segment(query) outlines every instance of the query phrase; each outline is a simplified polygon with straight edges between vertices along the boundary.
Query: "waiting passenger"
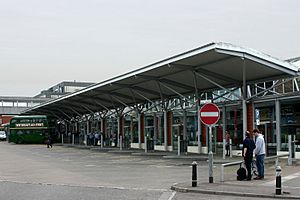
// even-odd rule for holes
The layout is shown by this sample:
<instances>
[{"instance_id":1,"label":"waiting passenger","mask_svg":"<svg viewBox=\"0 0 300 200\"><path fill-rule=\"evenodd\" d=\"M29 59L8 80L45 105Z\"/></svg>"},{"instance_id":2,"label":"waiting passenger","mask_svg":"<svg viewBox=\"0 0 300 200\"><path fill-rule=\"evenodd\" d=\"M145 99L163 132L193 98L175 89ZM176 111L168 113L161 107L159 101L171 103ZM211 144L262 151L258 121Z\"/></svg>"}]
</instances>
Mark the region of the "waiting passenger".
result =
<instances>
[{"instance_id":1,"label":"waiting passenger","mask_svg":"<svg viewBox=\"0 0 300 200\"><path fill-rule=\"evenodd\" d=\"M52 149L53 144L52 146L53 142L53 141L51 137L52 136L48 136L48 138L46 142L47 144L47 148L51 147Z\"/></svg>"}]
</instances>

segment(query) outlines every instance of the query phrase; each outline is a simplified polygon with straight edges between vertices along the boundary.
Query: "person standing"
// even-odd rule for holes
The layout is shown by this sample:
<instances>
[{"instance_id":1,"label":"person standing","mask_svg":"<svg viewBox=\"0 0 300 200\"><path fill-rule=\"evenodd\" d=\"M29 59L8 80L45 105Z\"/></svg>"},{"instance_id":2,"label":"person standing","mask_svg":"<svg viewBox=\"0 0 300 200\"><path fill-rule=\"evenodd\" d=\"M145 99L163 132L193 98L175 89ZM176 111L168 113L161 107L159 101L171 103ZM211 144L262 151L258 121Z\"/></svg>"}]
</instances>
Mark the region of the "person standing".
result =
<instances>
[{"instance_id":1,"label":"person standing","mask_svg":"<svg viewBox=\"0 0 300 200\"><path fill-rule=\"evenodd\" d=\"M256 158L257 168L258 172L258 176L253 179L258 180L264 179L264 166L265 148L265 143L264 136L260 133L258 129L254 129L253 132L255 134L256 138L256 147L254 151Z\"/></svg>"},{"instance_id":2,"label":"person standing","mask_svg":"<svg viewBox=\"0 0 300 200\"><path fill-rule=\"evenodd\" d=\"M226 152L226 156L230 156L230 138L231 138L229 133L227 130L225 133L225 139L226 145L225 143Z\"/></svg>"},{"instance_id":3,"label":"person standing","mask_svg":"<svg viewBox=\"0 0 300 200\"><path fill-rule=\"evenodd\" d=\"M99 138L100 136L98 131L97 131L94 136L95 138L95 144L93 145L97 146L98 144Z\"/></svg>"},{"instance_id":4,"label":"person standing","mask_svg":"<svg viewBox=\"0 0 300 200\"><path fill-rule=\"evenodd\" d=\"M242 157L243 155L247 171L247 180L251 180L252 177L251 166L253 159L253 152L256 147L256 146L251 136L249 131L246 131L245 135L246 137L243 142Z\"/></svg>"},{"instance_id":5,"label":"person standing","mask_svg":"<svg viewBox=\"0 0 300 200\"><path fill-rule=\"evenodd\" d=\"M52 149L53 143L51 136L49 134L47 141L47 148L51 147Z\"/></svg>"}]
</instances>

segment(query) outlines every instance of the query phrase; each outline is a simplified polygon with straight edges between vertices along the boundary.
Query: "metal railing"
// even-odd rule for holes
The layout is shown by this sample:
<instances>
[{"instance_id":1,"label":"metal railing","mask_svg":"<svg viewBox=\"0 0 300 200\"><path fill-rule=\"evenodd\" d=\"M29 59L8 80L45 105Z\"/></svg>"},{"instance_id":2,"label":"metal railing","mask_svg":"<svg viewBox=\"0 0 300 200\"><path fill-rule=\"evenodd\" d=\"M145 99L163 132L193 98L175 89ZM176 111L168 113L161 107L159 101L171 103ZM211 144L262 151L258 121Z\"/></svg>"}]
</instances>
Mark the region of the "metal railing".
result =
<instances>
[{"instance_id":1,"label":"metal railing","mask_svg":"<svg viewBox=\"0 0 300 200\"><path fill-rule=\"evenodd\" d=\"M237 165L241 165L244 161L234 161L236 162L232 162L221 164L220 173L221 171L220 176L220 182L224 182L224 178L225 168L226 167ZM289 155L289 153L284 153L279 155L266 157L265 160L270 160L275 159L275 165L278 166L278 159L281 157L288 157Z\"/></svg>"}]
</instances>

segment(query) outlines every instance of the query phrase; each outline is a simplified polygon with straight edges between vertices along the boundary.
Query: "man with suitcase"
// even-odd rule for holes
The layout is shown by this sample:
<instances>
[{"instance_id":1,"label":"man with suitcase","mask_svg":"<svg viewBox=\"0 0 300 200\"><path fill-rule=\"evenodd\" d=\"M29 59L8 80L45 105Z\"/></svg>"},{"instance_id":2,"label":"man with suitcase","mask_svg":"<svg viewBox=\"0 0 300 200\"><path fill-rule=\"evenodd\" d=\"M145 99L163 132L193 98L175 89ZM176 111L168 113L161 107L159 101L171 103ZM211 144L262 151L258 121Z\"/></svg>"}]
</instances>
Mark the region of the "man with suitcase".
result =
<instances>
[{"instance_id":1,"label":"man with suitcase","mask_svg":"<svg viewBox=\"0 0 300 200\"><path fill-rule=\"evenodd\" d=\"M256 147L256 146L253 140L249 131L246 131L246 137L243 142L242 157L243 155L247 171L247 180L249 180L250 181L252 177L251 169L251 165L253 160L253 152Z\"/></svg>"}]
</instances>

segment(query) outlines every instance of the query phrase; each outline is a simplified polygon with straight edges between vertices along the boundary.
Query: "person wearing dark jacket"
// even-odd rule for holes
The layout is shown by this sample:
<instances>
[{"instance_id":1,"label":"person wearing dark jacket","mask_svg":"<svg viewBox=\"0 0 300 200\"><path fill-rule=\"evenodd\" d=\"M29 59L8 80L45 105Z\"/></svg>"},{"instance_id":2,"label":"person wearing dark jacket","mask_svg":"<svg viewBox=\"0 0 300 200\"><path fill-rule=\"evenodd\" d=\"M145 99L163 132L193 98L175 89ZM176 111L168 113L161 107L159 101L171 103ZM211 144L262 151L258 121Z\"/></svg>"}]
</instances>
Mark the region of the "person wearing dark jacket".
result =
<instances>
[{"instance_id":1,"label":"person wearing dark jacket","mask_svg":"<svg viewBox=\"0 0 300 200\"><path fill-rule=\"evenodd\" d=\"M248 131L246 131L246 137L243 142L242 157L243 155L247 171L247 180L251 180L252 176L251 170L251 166L253 159L253 152L256 147L256 146L253 140L250 136L250 132Z\"/></svg>"},{"instance_id":2,"label":"person wearing dark jacket","mask_svg":"<svg viewBox=\"0 0 300 200\"><path fill-rule=\"evenodd\" d=\"M47 141L47 148L51 147L52 149L52 146L53 142L51 137L49 134Z\"/></svg>"}]
</instances>

